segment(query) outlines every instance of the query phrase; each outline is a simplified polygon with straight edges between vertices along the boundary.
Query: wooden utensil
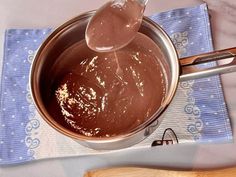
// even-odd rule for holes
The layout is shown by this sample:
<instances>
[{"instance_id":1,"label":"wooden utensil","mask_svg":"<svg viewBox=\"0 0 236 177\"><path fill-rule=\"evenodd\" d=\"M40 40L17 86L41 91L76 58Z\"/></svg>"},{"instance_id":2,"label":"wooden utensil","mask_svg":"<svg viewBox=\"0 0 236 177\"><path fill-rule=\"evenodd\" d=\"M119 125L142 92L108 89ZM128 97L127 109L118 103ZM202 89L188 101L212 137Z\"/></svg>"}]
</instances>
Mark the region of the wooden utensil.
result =
<instances>
[{"instance_id":1,"label":"wooden utensil","mask_svg":"<svg viewBox=\"0 0 236 177\"><path fill-rule=\"evenodd\" d=\"M101 169L87 172L84 176L85 177L236 177L236 167L234 168L220 169L216 170L196 171L179 171L165 170L151 169L145 168L127 167L123 167L121 168L115 168Z\"/></svg>"}]
</instances>

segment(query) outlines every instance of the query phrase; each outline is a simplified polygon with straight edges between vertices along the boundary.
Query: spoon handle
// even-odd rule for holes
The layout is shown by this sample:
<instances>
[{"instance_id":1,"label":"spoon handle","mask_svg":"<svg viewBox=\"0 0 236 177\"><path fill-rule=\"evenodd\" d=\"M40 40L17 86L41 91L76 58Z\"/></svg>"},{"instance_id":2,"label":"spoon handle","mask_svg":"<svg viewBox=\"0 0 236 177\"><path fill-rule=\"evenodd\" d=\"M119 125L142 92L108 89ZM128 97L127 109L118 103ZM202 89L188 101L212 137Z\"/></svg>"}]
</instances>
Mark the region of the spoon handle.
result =
<instances>
[{"instance_id":1,"label":"spoon handle","mask_svg":"<svg viewBox=\"0 0 236 177\"><path fill-rule=\"evenodd\" d=\"M145 5L146 6L148 2L148 0L138 0L140 3Z\"/></svg>"},{"instance_id":2,"label":"spoon handle","mask_svg":"<svg viewBox=\"0 0 236 177\"><path fill-rule=\"evenodd\" d=\"M125 168L114 168L102 169L88 172L83 176L86 177L235 177L236 175L236 168L220 169L216 170L202 171L178 171L162 170L143 168L127 167Z\"/></svg>"}]
</instances>

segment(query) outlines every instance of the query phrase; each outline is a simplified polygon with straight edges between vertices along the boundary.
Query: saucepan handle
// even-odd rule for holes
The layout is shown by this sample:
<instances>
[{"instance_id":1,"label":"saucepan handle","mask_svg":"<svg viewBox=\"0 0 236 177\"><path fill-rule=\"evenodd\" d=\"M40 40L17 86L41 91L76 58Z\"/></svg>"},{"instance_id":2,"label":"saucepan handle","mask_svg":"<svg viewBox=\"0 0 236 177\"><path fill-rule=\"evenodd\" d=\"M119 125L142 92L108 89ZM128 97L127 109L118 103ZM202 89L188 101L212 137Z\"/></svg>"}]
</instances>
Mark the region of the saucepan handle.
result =
<instances>
[{"instance_id":1,"label":"saucepan handle","mask_svg":"<svg viewBox=\"0 0 236 177\"><path fill-rule=\"evenodd\" d=\"M226 73L235 72L236 70L236 58L235 60L236 52L236 46L235 48L231 48L212 52L194 56L183 58L180 59L181 70L180 81L182 81L194 79L211 76L213 75ZM214 61L218 61L228 59L232 58L230 59L232 59L229 63L221 65L217 65L209 68L201 67L197 66L200 64L207 63Z\"/></svg>"}]
</instances>

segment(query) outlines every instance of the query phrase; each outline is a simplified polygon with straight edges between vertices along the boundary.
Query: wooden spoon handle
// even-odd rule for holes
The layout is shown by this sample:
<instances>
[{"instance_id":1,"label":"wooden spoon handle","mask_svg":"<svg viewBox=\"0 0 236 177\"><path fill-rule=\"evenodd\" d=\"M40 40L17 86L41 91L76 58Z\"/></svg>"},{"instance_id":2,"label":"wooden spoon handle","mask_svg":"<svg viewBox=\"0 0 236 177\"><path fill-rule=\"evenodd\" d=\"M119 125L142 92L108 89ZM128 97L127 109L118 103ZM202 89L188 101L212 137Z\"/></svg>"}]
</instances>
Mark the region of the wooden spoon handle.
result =
<instances>
[{"instance_id":1,"label":"wooden spoon handle","mask_svg":"<svg viewBox=\"0 0 236 177\"><path fill-rule=\"evenodd\" d=\"M178 171L162 170L143 168L127 167L123 167L121 168L115 168L101 169L87 172L84 176L85 177L236 177L236 168L231 168L215 170L201 171Z\"/></svg>"}]
</instances>

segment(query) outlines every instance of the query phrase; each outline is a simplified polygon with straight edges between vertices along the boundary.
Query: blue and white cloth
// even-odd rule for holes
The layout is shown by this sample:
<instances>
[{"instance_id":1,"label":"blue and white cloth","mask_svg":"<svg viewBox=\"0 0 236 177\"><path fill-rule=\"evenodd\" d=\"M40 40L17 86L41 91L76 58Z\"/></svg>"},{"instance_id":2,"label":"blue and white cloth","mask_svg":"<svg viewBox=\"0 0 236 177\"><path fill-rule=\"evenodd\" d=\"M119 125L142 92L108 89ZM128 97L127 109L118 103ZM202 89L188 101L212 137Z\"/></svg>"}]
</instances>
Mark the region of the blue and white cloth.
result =
<instances>
[{"instance_id":1,"label":"blue and white cloth","mask_svg":"<svg viewBox=\"0 0 236 177\"><path fill-rule=\"evenodd\" d=\"M50 33L50 29L8 29L5 34L5 40L0 99L0 164L4 165L8 164L21 163L34 160L49 158L95 154L100 152L82 146L71 139L64 136L54 130L50 127L41 119L32 102L29 90L28 79L30 66L36 50L42 42ZM153 141L162 139L163 133L167 128L172 129L175 133L179 143L232 142L232 132L219 76L215 76L207 78L183 82L180 84L174 100L160 126L150 137L138 144L128 149L137 148L150 148ZM171 37L181 57L188 56L211 51L213 50L211 36L211 32L207 8L205 3L201 5L191 8L176 9L171 11L157 14L150 17L155 21L160 24ZM201 67L207 67L215 65L214 63L204 65Z\"/></svg>"}]
</instances>

